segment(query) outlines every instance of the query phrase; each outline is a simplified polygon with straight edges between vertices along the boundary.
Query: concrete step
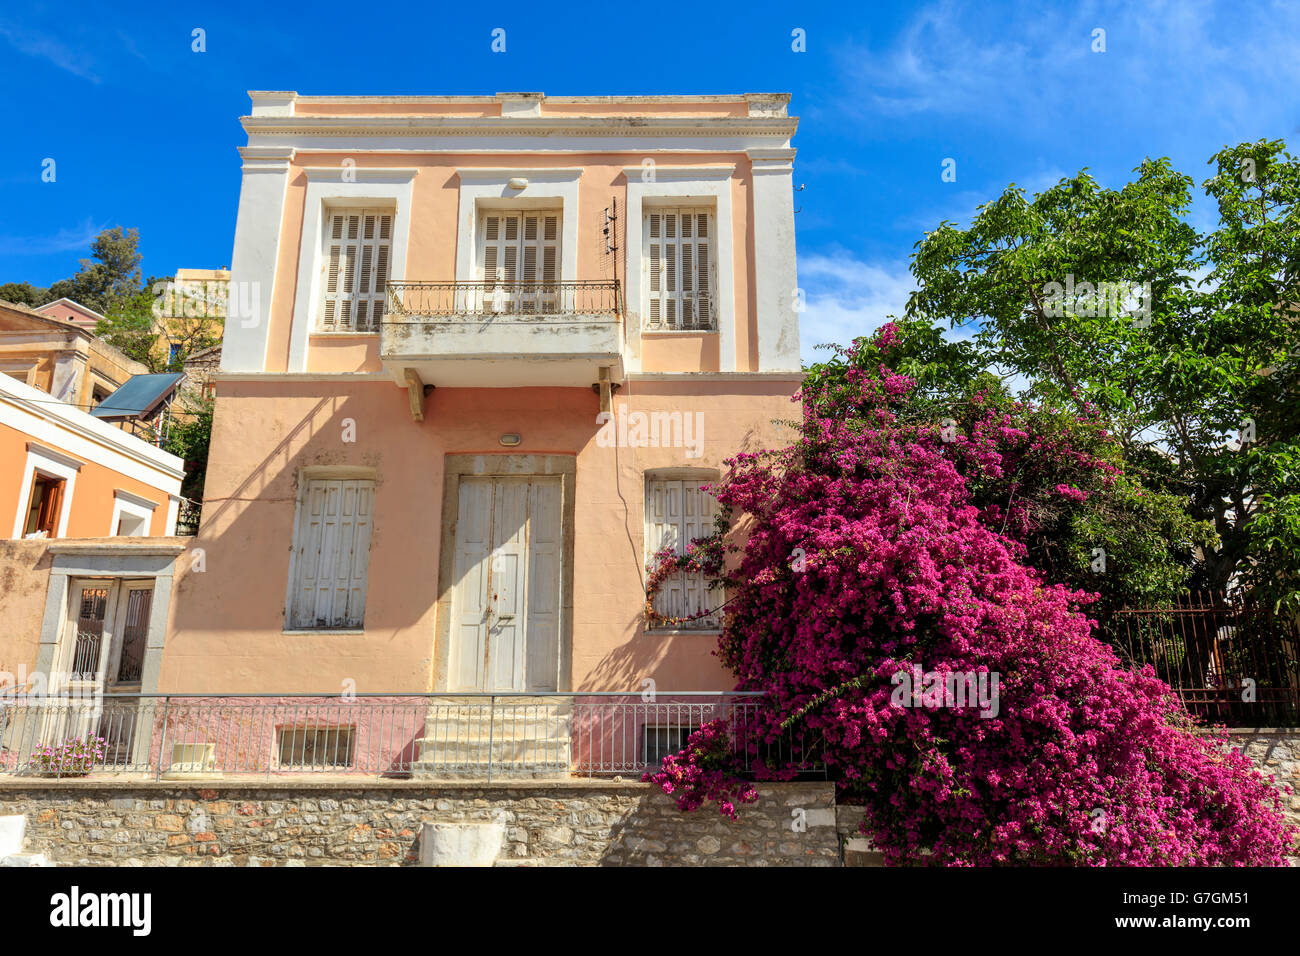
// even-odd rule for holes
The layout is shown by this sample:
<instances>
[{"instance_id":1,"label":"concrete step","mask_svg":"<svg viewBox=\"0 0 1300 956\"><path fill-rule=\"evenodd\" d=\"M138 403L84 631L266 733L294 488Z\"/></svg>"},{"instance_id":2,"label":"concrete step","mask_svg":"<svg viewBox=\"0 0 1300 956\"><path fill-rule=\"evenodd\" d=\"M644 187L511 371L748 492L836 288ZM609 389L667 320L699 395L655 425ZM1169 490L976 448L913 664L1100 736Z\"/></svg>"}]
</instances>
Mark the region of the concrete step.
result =
<instances>
[{"instance_id":1,"label":"concrete step","mask_svg":"<svg viewBox=\"0 0 1300 956\"><path fill-rule=\"evenodd\" d=\"M541 763L549 765L568 765L571 751L568 737L562 739L526 740L510 740L494 739L490 745L486 738L478 741L446 741L439 739L423 739L419 741L419 760L449 765L486 764L490 753L493 763L513 763L521 766Z\"/></svg>"}]
</instances>

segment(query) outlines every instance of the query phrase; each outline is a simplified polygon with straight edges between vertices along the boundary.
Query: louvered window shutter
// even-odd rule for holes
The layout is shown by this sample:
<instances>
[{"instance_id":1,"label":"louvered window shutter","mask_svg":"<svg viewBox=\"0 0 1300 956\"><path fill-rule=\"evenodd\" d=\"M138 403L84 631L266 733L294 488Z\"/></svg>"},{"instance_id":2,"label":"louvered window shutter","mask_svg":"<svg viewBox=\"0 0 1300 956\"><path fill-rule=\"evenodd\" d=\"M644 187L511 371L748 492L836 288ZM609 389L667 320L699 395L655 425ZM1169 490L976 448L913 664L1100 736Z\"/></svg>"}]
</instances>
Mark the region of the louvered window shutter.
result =
<instances>
[{"instance_id":1,"label":"louvered window shutter","mask_svg":"<svg viewBox=\"0 0 1300 956\"><path fill-rule=\"evenodd\" d=\"M485 292L483 310L491 312L551 313L557 311L560 251L560 214L557 210L519 213L492 213L483 215L482 252L483 276Z\"/></svg>"},{"instance_id":2,"label":"louvered window shutter","mask_svg":"<svg viewBox=\"0 0 1300 956\"><path fill-rule=\"evenodd\" d=\"M387 284L390 266L393 212L383 210L340 210L328 212L325 233L325 246L322 257L322 302L317 326L320 331L375 332L385 312Z\"/></svg>"},{"instance_id":3,"label":"louvered window shutter","mask_svg":"<svg viewBox=\"0 0 1300 956\"><path fill-rule=\"evenodd\" d=\"M683 554L691 541L705 537L711 532L715 515L716 502L699 481L652 479L647 482L646 511L647 562L663 548L671 545L677 554ZM684 618L721 603L719 590L709 591L703 573L678 571L664 582L655 598L654 608L663 617ZM688 623L684 626L708 627L716 626L717 615L710 615Z\"/></svg>"},{"instance_id":4,"label":"louvered window shutter","mask_svg":"<svg viewBox=\"0 0 1300 956\"><path fill-rule=\"evenodd\" d=\"M355 628L363 625L372 519L374 484L371 480L310 480L295 533L295 576L290 625L297 628Z\"/></svg>"},{"instance_id":5,"label":"louvered window shutter","mask_svg":"<svg viewBox=\"0 0 1300 956\"><path fill-rule=\"evenodd\" d=\"M645 230L646 256L648 278L647 329L711 330L715 327L712 256L713 244L713 214L708 209L655 209L647 213Z\"/></svg>"}]
</instances>

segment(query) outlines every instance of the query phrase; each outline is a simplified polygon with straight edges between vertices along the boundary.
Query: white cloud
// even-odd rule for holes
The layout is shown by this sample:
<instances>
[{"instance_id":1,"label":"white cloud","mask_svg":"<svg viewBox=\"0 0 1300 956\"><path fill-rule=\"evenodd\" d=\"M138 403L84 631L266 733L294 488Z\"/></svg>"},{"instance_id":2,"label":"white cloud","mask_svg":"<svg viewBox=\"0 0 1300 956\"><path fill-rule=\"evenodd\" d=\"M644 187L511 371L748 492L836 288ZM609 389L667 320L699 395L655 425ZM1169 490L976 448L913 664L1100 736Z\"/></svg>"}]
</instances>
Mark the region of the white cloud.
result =
<instances>
[{"instance_id":1,"label":"white cloud","mask_svg":"<svg viewBox=\"0 0 1300 956\"><path fill-rule=\"evenodd\" d=\"M1186 128L1192 119L1249 136L1261 126L1294 126L1293 91L1300 78L1300 4L1279 0L1246 14L1236 5L1202 0L1177 4L1155 0L1142 4L1085 3L1072 8L1024 3L992 17L984 7L942 0L917 11L891 45L881 51L849 42L836 51L842 72L851 79L840 107L866 120L924 114L980 119L991 127L1013 127L1020 132L1053 130L1055 136L1095 136L1121 129ZM1106 52L1092 52L1093 30L1105 30ZM1101 107L1097 114L1081 114L1083 103ZM1081 85L1086 85L1088 97L1081 100Z\"/></svg>"},{"instance_id":2,"label":"white cloud","mask_svg":"<svg viewBox=\"0 0 1300 956\"><path fill-rule=\"evenodd\" d=\"M56 39L38 31L16 28L0 23L0 36L7 40L11 46L23 54L43 59L66 71L95 83L100 83L99 77L90 69L88 56L72 50Z\"/></svg>"},{"instance_id":3,"label":"white cloud","mask_svg":"<svg viewBox=\"0 0 1300 956\"><path fill-rule=\"evenodd\" d=\"M798 262L799 282L805 293L805 309L800 315L801 353L806 363L826 360L830 354L827 350L816 350L813 346L825 343L848 345L855 337L869 334L882 325L890 315L901 315L915 286L905 262L876 264L864 262L841 250L829 254L817 253L800 255Z\"/></svg>"},{"instance_id":4,"label":"white cloud","mask_svg":"<svg viewBox=\"0 0 1300 956\"><path fill-rule=\"evenodd\" d=\"M88 216L82 223L74 227L60 229L55 235L28 237L0 235L0 255L16 256L23 255L43 255L73 251L83 251L88 257L91 244L97 235L106 227L102 224L97 225Z\"/></svg>"}]
</instances>

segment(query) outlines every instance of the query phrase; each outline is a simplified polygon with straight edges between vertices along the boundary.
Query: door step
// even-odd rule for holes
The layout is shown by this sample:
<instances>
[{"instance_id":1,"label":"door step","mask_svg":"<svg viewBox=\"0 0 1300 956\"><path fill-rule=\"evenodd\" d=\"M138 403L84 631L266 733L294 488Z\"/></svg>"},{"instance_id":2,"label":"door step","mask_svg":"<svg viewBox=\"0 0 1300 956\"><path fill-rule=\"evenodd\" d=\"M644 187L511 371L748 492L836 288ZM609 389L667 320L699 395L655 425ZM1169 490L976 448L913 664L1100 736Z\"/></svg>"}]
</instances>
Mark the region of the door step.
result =
<instances>
[{"instance_id":1,"label":"door step","mask_svg":"<svg viewBox=\"0 0 1300 956\"><path fill-rule=\"evenodd\" d=\"M513 779L529 780L563 778L569 776L572 741L572 701L568 698L514 697L496 700L431 699L426 719L424 736L418 741L419 757L411 765L412 775L423 779Z\"/></svg>"}]
</instances>

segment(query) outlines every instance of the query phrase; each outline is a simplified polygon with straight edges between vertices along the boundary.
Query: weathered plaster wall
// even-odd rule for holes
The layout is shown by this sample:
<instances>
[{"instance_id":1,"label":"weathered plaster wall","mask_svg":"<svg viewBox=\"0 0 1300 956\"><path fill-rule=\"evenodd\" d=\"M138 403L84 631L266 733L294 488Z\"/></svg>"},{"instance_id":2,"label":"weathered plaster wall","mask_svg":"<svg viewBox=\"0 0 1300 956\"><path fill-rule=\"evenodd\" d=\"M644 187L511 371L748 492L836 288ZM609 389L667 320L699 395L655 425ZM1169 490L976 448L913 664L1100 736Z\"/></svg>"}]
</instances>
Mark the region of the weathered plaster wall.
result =
<instances>
[{"instance_id":1,"label":"weathered plaster wall","mask_svg":"<svg viewBox=\"0 0 1300 956\"><path fill-rule=\"evenodd\" d=\"M573 689L635 690L649 677L663 690L728 689L733 685L711 654L717 641L711 634L644 634L644 479L646 469L684 467L722 470L725 456L784 444L774 420L794 417L793 381L752 382L630 382L616 396L616 408L701 414L703 444L699 458L689 458L687 448L604 448L597 443L597 397L588 389L436 389L429 398L423 423L411 421L406 392L387 382L225 382L220 385L202 526L189 555L180 557L161 689L194 692L338 692L349 679L361 692L432 691L442 496L446 454L574 455L577 461L572 672ZM298 469L308 465L360 465L376 469L377 480L364 634L284 634L283 625ZM505 450L497 439L504 433L521 434L521 445ZM355 442L343 441L347 420L355 424ZM203 572L195 572L194 548L202 549Z\"/></svg>"},{"instance_id":2,"label":"weathered plaster wall","mask_svg":"<svg viewBox=\"0 0 1300 956\"><path fill-rule=\"evenodd\" d=\"M28 676L35 671L52 560L47 551L47 542L42 540L20 540L0 539L0 671L16 675L21 671Z\"/></svg>"}]
</instances>

